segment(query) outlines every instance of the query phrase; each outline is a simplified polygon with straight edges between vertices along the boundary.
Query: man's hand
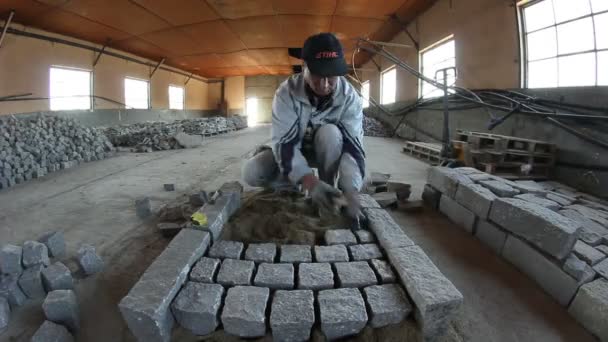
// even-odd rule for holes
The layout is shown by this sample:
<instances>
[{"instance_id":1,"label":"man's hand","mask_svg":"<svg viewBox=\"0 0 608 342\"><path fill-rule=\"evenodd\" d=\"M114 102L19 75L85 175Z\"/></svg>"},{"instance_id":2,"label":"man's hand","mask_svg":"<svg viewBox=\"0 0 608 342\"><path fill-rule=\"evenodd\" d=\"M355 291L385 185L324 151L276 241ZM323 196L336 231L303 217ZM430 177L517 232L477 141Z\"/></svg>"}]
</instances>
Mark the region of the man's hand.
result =
<instances>
[{"instance_id":1,"label":"man's hand","mask_svg":"<svg viewBox=\"0 0 608 342\"><path fill-rule=\"evenodd\" d=\"M304 188L308 190L313 202L319 207L330 211L334 211L337 203L338 199L342 198L342 192L328 184L320 180L313 175L307 175L302 178L302 183Z\"/></svg>"},{"instance_id":2,"label":"man's hand","mask_svg":"<svg viewBox=\"0 0 608 342\"><path fill-rule=\"evenodd\" d=\"M344 195L346 202L346 212L348 216L354 219L357 219L363 216L361 209L361 205L358 197L358 193L355 191L346 191Z\"/></svg>"}]
</instances>

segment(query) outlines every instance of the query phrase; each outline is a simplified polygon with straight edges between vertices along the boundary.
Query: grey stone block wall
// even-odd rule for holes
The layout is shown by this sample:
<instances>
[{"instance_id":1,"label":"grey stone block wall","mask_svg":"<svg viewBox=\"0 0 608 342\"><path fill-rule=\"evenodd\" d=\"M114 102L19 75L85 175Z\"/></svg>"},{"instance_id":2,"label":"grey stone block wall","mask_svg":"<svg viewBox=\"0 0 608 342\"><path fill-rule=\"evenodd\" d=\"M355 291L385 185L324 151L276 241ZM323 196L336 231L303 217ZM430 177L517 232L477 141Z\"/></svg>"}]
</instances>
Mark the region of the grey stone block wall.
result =
<instances>
[{"instance_id":1,"label":"grey stone block wall","mask_svg":"<svg viewBox=\"0 0 608 342\"><path fill-rule=\"evenodd\" d=\"M492 223L479 219L476 226L475 235L477 238L495 252L496 254L501 255L507 236L506 232L502 230Z\"/></svg>"},{"instance_id":2,"label":"grey stone block wall","mask_svg":"<svg viewBox=\"0 0 608 342\"><path fill-rule=\"evenodd\" d=\"M569 314L577 320L582 325L596 336L602 341L608 341L608 279L599 279L581 286L568 310Z\"/></svg>"},{"instance_id":3,"label":"grey stone block wall","mask_svg":"<svg viewBox=\"0 0 608 342\"><path fill-rule=\"evenodd\" d=\"M412 312L413 308L406 295L404 290L398 285L394 284L370 286L364 289L365 297L369 308L370 316L370 325L375 328L400 323Z\"/></svg>"},{"instance_id":4,"label":"grey stone block wall","mask_svg":"<svg viewBox=\"0 0 608 342\"><path fill-rule=\"evenodd\" d=\"M272 302L270 317L270 325L274 341L308 341L310 337L312 328L315 322L314 295L312 290L299 290L287 291L279 290L274 295Z\"/></svg>"},{"instance_id":5,"label":"grey stone block wall","mask_svg":"<svg viewBox=\"0 0 608 342\"><path fill-rule=\"evenodd\" d=\"M496 195L486 188L478 184L465 184L458 187L455 198L456 202L473 212L474 214L483 219L487 219L492 203L497 197Z\"/></svg>"},{"instance_id":6,"label":"grey stone block wall","mask_svg":"<svg viewBox=\"0 0 608 342\"><path fill-rule=\"evenodd\" d=\"M473 233L475 225L475 221L476 217L474 213L464 207L454 200L444 195L440 198L439 210L454 222L458 224L461 228L465 229L468 233Z\"/></svg>"}]
</instances>

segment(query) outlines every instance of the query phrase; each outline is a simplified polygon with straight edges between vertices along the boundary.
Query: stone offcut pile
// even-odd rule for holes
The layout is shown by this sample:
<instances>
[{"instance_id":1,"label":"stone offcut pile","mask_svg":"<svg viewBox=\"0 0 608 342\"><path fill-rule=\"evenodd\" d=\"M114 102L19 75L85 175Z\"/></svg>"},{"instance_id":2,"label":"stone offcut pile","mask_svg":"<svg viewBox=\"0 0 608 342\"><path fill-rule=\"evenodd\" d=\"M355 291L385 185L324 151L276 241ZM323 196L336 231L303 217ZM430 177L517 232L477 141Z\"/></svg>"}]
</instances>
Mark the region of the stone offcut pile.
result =
<instances>
[{"instance_id":1,"label":"stone offcut pile","mask_svg":"<svg viewBox=\"0 0 608 342\"><path fill-rule=\"evenodd\" d=\"M363 125L364 135L374 137L391 137L392 133L383 123L376 119L364 115Z\"/></svg>"},{"instance_id":2,"label":"stone offcut pile","mask_svg":"<svg viewBox=\"0 0 608 342\"><path fill-rule=\"evenodd\" d=\"M205 136L211 136L245 128L247 124L246 118L241 116L232 116L230 117L210 117L182 120L178 120L171 122L149 122L111 127L105 129L105 133L115 146L133 147L136 152L149 152L161 150L178 149L185 147L183 141L175 137L181 132L199 139Z\"/></svg>"},{"instance_id":3,"label":"stone offcut pile","mask_svg":"<svg viewBox=\"0 0 608 342\"><path fill-rule=\"evenodd\" d=\"M72 167L80 163L104 159L114 150L113 146L103 133L96 129L82 126L70 119L51 116L40 115L35 117L22 118L10 117L0 118L0 189L4 189L29 180L42 177L48 173Z\"/></svg>"}]
</instances>

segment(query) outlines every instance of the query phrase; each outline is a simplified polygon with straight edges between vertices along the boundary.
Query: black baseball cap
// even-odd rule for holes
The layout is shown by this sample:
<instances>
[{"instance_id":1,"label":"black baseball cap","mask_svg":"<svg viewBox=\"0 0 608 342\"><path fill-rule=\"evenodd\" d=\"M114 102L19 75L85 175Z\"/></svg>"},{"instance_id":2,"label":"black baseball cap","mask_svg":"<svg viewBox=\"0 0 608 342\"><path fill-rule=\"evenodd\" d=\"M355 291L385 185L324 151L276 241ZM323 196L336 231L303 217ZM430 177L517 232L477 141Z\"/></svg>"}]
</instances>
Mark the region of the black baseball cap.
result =
<instances>
[{"instance_id":1,"label":"black baseball cap","mask_svg":"<svg viewBox=\"0 0 608 342\"><path fill-rule=\"evenodd\" d=\"M302 57L311 73L315 75L328 77L335 76L342 76L348 73L348 68L344 56L342 45L336 36L331 33L319 33L308 38L305 42L302 51Z\"/></svg>"}]
</instances>

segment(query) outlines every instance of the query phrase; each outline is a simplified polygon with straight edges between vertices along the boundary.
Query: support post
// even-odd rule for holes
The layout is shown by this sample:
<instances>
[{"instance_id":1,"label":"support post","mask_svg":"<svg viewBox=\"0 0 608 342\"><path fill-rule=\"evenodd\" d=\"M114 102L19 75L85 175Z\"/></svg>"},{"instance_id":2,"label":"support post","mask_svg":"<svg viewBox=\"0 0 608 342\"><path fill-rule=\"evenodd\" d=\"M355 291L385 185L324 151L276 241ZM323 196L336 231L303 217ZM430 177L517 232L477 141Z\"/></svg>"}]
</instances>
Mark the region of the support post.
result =
<instances>
[{"instance_id":1,"label":"support post","mask_svg":"<svg viewBox=\"0 0 608 342\"><path fill-rule=\"evenodd\" d=\"M420 51L420 47L418 41L416 41L409 31L406 24L401 21L397 16L396 14L393 14L389 17L399 23L406 34L407 34L410 39L414 44L414 46L418 52Z\"/></svg>"},{"instance_id":2,"label":"support post","mask_svg":"<svg viewBox=\"0 0 608 342\"><path fill-rule=\"evenodd\" d=\"M187 84L192 77L193 75L193 73L191 73L188 77L184 83L184 85L188 85Z\"/></svg>"},{"instance_id":3,"label":"support post","mask_svg":"<svg viewBox=\"0 0 608 342\"><path fill-rule=\"evenodd\" d=\"M150 75L150 78L152 78L152 77L161 65L164 63L165 59L166 58L162 58L160 62L157 64L153 70Z\"/></svg>"},{"instance_id":4,"label":"support post","mask_svg":"<svg viewBox=\"0 0 608 342\"><path fill-rule=\"evenodd\" d=\"M93 67L95 67L100 59L101 56L104 52L106 48L109 44L111 41L112 40L108 38L106 42L102 47L93 64Z\"/></svg>"},{"instance_id":5,"label":"support post","mask_svg":"<svg viewBox=\"0 0 608 342\"><path fill-rule=\"evenodd\" d=\"M8 18L5 23L4 27L0 36L0 48L9 27L11 23L14 16L15 12L14 10L11 10L9 14Z\"/></svg>"}]
</instances>

